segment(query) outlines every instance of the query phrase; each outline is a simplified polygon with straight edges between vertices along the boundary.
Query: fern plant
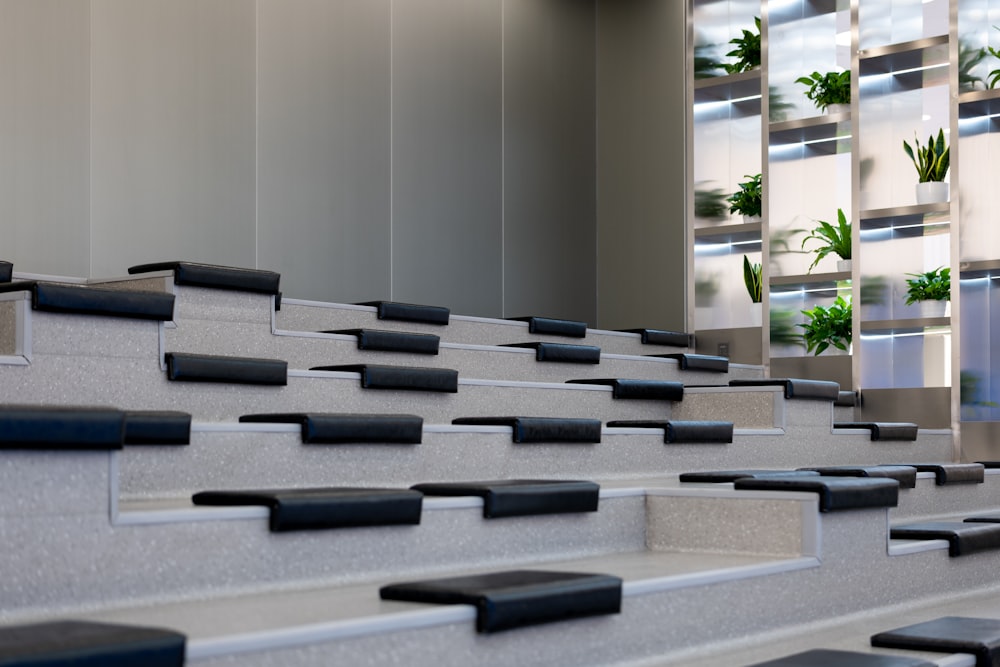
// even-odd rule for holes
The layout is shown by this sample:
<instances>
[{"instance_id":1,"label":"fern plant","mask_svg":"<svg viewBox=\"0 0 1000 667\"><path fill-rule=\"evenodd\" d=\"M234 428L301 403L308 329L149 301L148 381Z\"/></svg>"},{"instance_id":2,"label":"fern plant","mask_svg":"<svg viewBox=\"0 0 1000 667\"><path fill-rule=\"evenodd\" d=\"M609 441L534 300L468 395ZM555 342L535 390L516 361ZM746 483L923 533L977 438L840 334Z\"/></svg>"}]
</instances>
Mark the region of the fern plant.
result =
<instances>
[{"instance_id":1,"label":"fern plant","mask_svg":"<svg viewBox=\"0 0 1000 667\"><path fill-rule=\"evenodd\" d=\"M807 351L819 355L831 346L841 350L847 351L852 341L852 308L851 303L845 300L842 296L838 296L829 308L818 305L812 309L800 311L809 318L807 322L796 325L804 330L802 336L806 345Z\"/></svg>"},{"instance_id":2,"label":"fern plant","mask_svg":"<svg viewBox=\"0 0 1000 667\"><path fill-rule=\"evenodd\" d=\"M845 261L851 259L851 225L846 219L846 215L842 209L838 208L838 223L836 227L829 222L817 220L819 226L813 229L811 233L802 240L801 248L804 249L807 242L811 240L821 241L822 245L813 249L816 257L806 272L811 272L819 262L830 254L835 254Z\"/></svg>"},{"instance_id":3,"label":"fern plant","mask_svg":"<svg viewBox=\"0 0 1000 667\"><path fill-rule=\"evenodd\" d=\"M762 299L762 264L756 263L751 263L748 257L744 254L743 259L743 276L745 285L753 303L761 303Z\"/></svg>"},{"instance_id":4,"label":"fern plant","mask_svg":"<svg viewBox=\"0 0 1000 667\"><path fill-rule=\"evenodd\" d=\"M942 128L936 137L930 136L926 146L922 146L915 135L914 149L904 139L903 144L904 152L909 156L918 172L919 182L940 182L944 180L950 165L950 147L946 145Z\"/></svg>"},{"instance_id":5,"label":"fern plant","mask_svg":"<svg viewBox=\"0 0 1000 667\"><path fill-rule=\"evenodd\" d=\"M733 74L748 71L760 66L761 62L761 18L755 16L754 21L756 29L756 34L748 29L743 29L741 37L731 39L729 43L737 47L729 52L725 56L738 58L734 63L722 65L728 73Z\"/></svg>"}]
</instances>

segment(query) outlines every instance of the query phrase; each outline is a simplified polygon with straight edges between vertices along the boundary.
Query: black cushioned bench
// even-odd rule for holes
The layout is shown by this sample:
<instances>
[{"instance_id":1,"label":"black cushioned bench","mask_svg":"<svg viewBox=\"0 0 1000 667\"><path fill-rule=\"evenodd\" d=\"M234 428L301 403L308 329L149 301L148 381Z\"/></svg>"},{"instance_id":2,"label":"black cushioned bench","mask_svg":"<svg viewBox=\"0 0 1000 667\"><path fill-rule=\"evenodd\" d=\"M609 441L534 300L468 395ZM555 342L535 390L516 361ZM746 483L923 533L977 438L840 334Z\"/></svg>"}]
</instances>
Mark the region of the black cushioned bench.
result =
<instances>
[{"instance_id":1,"label":"black cushioned bench","mask_svg":"<svg viewBox=\"0 0 1000 667\"><path fill-rule=\"evenodd\" d=\"M287 362L282 360L182 353L172 352L165 355L167 367L167 378L172 381L205 382L214 382L236 384L269 385L287 385Z\"/></svg>"},{"instance_id":2,"label":"black cushioned bench","mask_svg":"<svg viewBox=\"0 0 1000 667\"><path fill-rule=\"evenodd\" d=\"M554 335L567 337L582 338L586 337L587 327L587 322L532 316L526 317L514 317L506 319L514 321L520 321L527 322L529 326L529 333L536 334Z\"/></svg>"},{"instance_id":3,"label":"black cushioned bench","mask_svg":"<svg viewBox=\"0 0 1000 667\"><path fill-rule=\"evenodd\" d=\"M955 557L982 551L992 550L1000 548L1000 524L989 523L957 522L941 521L939 522L924 522L892 526L890 530L890 538L895 539L924 540L947 540L949 544L949 555Z\"/></svg>"},{"instance_id":4,"label":"black cushioned bench","mask_svg":"<svg viewBox=\"0 0 1000 667\"><path fill-rule=\"evenodd\" d=\"M415 415L397 414L305 413L274 413L244 415L239 418L239 422L252 423L297 423L301 425L302 442L306 444L340 444L363 443L406 444L418 444L422 442L423 426L423 418Z\"/></svg>"},{"instance_id":5,"label":"black cushioned bench","mask_svg":"<svg viewBox=\"0 0 1000 667\"><path fill-rule=\"evenodd\" d=\"M838 383L818 380L787 378L773 378L769 379L734 379L729 381L729 387L776 386L783 387L785 399L803 399L836 401L839 396L840 389Z\"/></svg>"},{"instance_id":6,"label":"black cushioned bench","mask_svg":"<svg viewBox=\"0 0 1000 667\"><path fill-rule=\"evenodd\" d=\"M126 414L118 409L94 407L0 405L0 449L75 450L112 450L121 448L125 437Z\"/></svg>"},{"instance_id":7,"label":"black cushioned bench","mask_svg":"<svg viewBox=\"0 0 1000 667\"><path fill-rule=\"evenodd\" d=\"M689 333L664 330L644 328L637 328L635 329L621 329L617 331L628 333L635 333L640 335L641 343L645 345L658 345L674 347L691 347L691 337Z\"/></svg>"},{"instance_id":8,"label":"black cushioned bench","mask_svg":"<svg viewBox=\"0 0 1000 667\"><path fill-rule=\"evenodd\" d=\"M595 346L545 342L529 342L521 343L504 344L503 347L529 348L536 350L536 361L541 362L576 363L587 364L599 364L601 357L601 349Z\"/></svg>"},{"instance_id":9,"label":"black cushioned bench","mask_svg":"<svg viewBox=\"0 0 1000 667\"><path fill-rule=\"evenodd\" d=\"M450 310L445 307L412 304L389 301L379 300L356 303L356 305L372 306L377 308L377 318L381 320L387 320L413 322L436 325L448 325L450 318Z\"/></svg>"},{"instance_id":10,"label":"black cushioned bench","mask_svg":"<svg viewBox=\"0 0 1000 667\"><path fill-rule=\"evenodd\" d=\"M993 667L1000 662L1000 621L993 619L962 617L942 617L936 619L874 634L871 638L871 646L948 653L963 653L975 655L976 667Z\"/></svg>"},{"instance_id":11,"label":"black cushioned bench","mask_svg":"<svg viewBox=\"0 0 1000 667\"><path fill-rule=\"evenodd\" d=\"M456 425L491 425L512 427L512 437L514 443L600 443L602 433L602 425L600 420L580 418L565 418L510 416L454 418L451 422Z\"/></svg>"},{"instance_id":12,"label":"black cushioned bench","mask_svg":"<svg viewBox=\"0 0 1000 667\"><path fill-rule=\"evenodd\" d=\"M410 524L419 524L422 506L422 493L407 489L360 488L331 487L252 490L206 491L193 494L192 501L197 505L227 506L262 505L270 508L270 529L275 532L301 530Z\"/></svg>"},{"instance_id":13,"label":"black cushioned bench","mask_svg":"<svg viewBox=\"0 0 1000 667\"><path fill-rule=\"evenodd\" d=\"M140 665L144 667L180 667L184 665L186 637L180 633L164 629L127 625L65 620L23 625L0 627L0 665L20 665L35 667L127 667Z\"/></svg>"},{"instance_id":14,"label":"black cushioned bench","mask_svg":"<svg viewBox=\"0 0 1000 667\"><path fill-rule=\"evenodd\" d=\"M825 649L815 649L765 662L757 663L749 667L935 667L935 663L909 657Z\"/></svg>"},{"instance_id":15,"label":"black cushioned bench","mask_svg":"<svg viewBox=\"0 0 1000 667\"><path fill-rule=\"evenodd\" d=\"M13 275L13 263L5 261L0 261L0 282L11 282Z\"/></svg>"},{"instance_id":16,"label":"black cushioned bench","mask_svg":"<svg viewBox=\"0 0 1000 667\"><path fill-rule=\"evenodd\" d=\"M918 436L918 425L914 423L894 422L837 422L832 426L836 429L852 429L867 430L871 433L871 441L916 441Z\"/></svg>"},{"instance_id":17,"label":"black cushioned bench","mask_svg":"<svg viewBox=\"0 0 1000 667\"><path fill-rule=\"evenodd\" d=\"M902 465L858 466L843 465L839 466L806 467L802 469L813 471L825 476L874 477L892 478L898 481L902 488L915 488L917 476L917 470L914 466Z\"/></svg>"},{"instance_id":18,"label":"black cushioned bench","mask_svg":"<svg viewBox=\"0 0 1000 667\"><path fill-rule=\"evenodd\" d=\"M435 335L359 328L359 329L328 330L321 333L339 334L355 336L357 340L357 346L359 350L396 352L429 355L435 355L439 354L440 337Z\"/></svg>"},{"instance_id":19,"label":"black cushioned bench","mask_svg":"<svg viewBox=\"0 0 1000 667\"><path fill-rule=\"evenodd\" d=\"M162 271L172 271L174 275L174 283L178 285L269 294L277 296L279 292L280 274L271 271L224 266L181 261L169 261L132 266L127 270L131 275Z\"/></svg>"},{"instance_id":20,"label":"black cushioned bench","mask_svg":"<svg viewBox=\"0 0 1000 667\"><path fill-rule=\"evenodd\" d=\"M678 362L680 370L699 370L723 373L729 372L729 359L725 357L710 355L687 353L670 353L668 354L657 354L645 355L652 357L673 359Z\"/></svg>"},{"instance_id":21,"label":"black cushioned bench","mask_svg":"<svg viewBox=\"0 0 1000 667\"><path fill-rule=\"evenodd\" d=\"M733 442L734 423L722 421L677 420L615 420L607 423L608 427L643 428L664 428L664 444L728 444Z\"/></svg>"},{"instance_id":22,"label":"black cushioned bench","mask_svg":"<svg viewBox=\"0 0 1000 667\"><path fill-rule=\"evenodd\" d=\"M314 366L310 370L360 373L361 387L367 389L377 389L458 393L458 371L450 369L379 365L371 364L351 364L347 365Z\"/></svg>"},{"instance_id":23,"label":"black cushioned bench","mask_svg":"<svg viewBox=\"0 0 1000 667\"><path fill-rule=\"evenodd\" d=\"M173 411L126 411L125 418L124 445L188 445L190 441L192 416L188 413Z\"/></svg>"},{"instance_id":24,"label":"black cushioned bench","mask_svg":"<svg viewBox=\"0 0 1000 667\"><path fill-rule=\"evenodd\" d=\"M620 613L621 605L622 579L609 575L582 573L515 570L501 572L409 582L384 586L379 590L382 599L441 604L471 604L477 609L477 631L483 634L533 625L584 617Z\"/></svg>"},{"instance_id":25,"label":"black cushioned bench","mask_svg":"<svg viewBox=\"0 0 1000 667\"><path fill-rule=\"evenodd\" d=\"M919 472L931 472L935 474L936 486L960 483L983 483L985 479L985 469L982 464L972 463L907 463L902 465L912 466Z\"/></svg>"},{"instance_id":26,"label":"black cushioned bench","mask_svg":"<svg viewBox=\"0 0 1000 667\"><path fill-rule=\"evenodd\" d=\"M612 398L619 399L682 401L684 394L684 387L683 383L671 381L659 380L627 379L600 378L596 379L581 379L567 380L566 383L577 384L593 384L613 387Z\"/></svg>"},{"instance_id":27,"label":"black cushioned bench","mask_svg":"<svg viewBox=\"0 0 1000 667\"><path fill-rule=\"evenodd\" d=\"M568 513L594 512L598 510L600 488L598 484L588 481L548 480L497 480L491 481L439 483L425 483L414 485L413 489L430 496L478 496L484 499L483 516L489 518Z\"/></svg>"},{"instance_id":28,"label":"black cushioned bench","mask_svg":"<svg viewBox=\"0 0 1000 667\"><path fill-rule=\"evenodd\" d=\"M745 470L705 471L688 472L679 474L679 481L683 483L732 483L739 479L749 478L788 477L804 476L809 477L818 477L819 473L814 471L802 470L751 469L750 469Z\"/></svg>"},{"instance_id":29,"label":"black cushioned bench","mask_svg":"<svg viewBox=\"0 0 1000 667\"><path fill-rule=\"evenodd\" d=\"M808 476L767 476L755 478L746 477L734 480L734 488L744 490L796 491L817 493L819 498L819 508L821 512L868 508L886 508L898 506L899 483L895 480L886 478L872 478Z\"/></svg>"},{"instance_id":30,"label":"black cushioned bench","mask_svg":"<svg viewBox=\"0 0 1000 667\"><path fill-rule=\"evenodd\" d=\"M175 295L160 292L114 289L32 281L0 282L0 292L30 291L32 308L37 311L159 321L168 321L173 319Z\"/></svg>"}]
</instances>

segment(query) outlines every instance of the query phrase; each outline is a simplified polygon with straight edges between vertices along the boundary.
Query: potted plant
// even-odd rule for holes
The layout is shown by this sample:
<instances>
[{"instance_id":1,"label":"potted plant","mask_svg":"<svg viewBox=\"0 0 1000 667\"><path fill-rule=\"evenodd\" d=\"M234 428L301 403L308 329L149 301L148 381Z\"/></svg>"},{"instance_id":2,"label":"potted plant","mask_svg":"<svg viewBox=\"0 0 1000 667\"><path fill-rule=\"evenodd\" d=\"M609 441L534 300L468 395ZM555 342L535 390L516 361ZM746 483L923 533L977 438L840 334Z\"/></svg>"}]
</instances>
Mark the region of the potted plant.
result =
<instances>
[{"instance_id":1,"label":"potted plant","mask_svg":"<svg viewBox=\"0 0 1000 667\"><path fill-rule=\"evenodd\" d=\"M926 146L922 146L915 135L914 147L910 146L907 141L903 141L904 152L909 156L918 172L919 181L916 188L917 204L924 204L948 201L948 185L944 180L950 165L950 149L946 144L943 132L940 128L936 140L931 134Z\"/></svg>"},{"instance_id":2,"label":"potted plant","mask_svg":"<svg viewBox=\"0 0 1000 667\"><path fill-rule=\"evenodd\" d=\"M988 85L990 89L994 89L999 82L1000 84L1000 68L989 71L988 76L989 78ZM992 57L1000 59L1000 49L995 48L987 45L986 49ZM992 26L996 29L1000 30L999 26Z\"/></svg>"},{"instance_id":3,"label":"potted plant","mask_svg":"<svg viewBox=\"0 0 1000 667\"><path fill-rule=\"evenodd\" d=\"M715 222L720 222L727 218L726 194L722 188L714 188L710 189L700 188L696 188L694 194L694 209L695 217L708 221Z\"/></svg>"},{"instance_id":4,"label":"potted plant","mask_svg":"<svg viewBox=\"0 0 1000 667\"><path fill-rule=\"evenodd\" d=\"M748 293L753 303L762 303L762 264L756 263L751 263L748 257L744 254L743 259L743 276L745 285Z\"/></svg>"},{"instance_id":5,"label":"potted plant","mask_svg":"<svg viewBox=\"0 0 1000 667\"><path fill-rule=\"evenodd\" d=\"M942 316L946 313L947 303L950 299L950 267L939 267L925 273L908 273L912 278L906 280L907 288L906 305L921 304L923 316L928 317Z\"/></svg>"},{"instance_id":6,"label":"potted plant","mask_svg":"<svg viewBox=\"0 0 1000 667\"><path fill-rule=\"evenodd\" d=\"M817 220L818 226L807 236L802 240L801 249L805 248L806 242L813 240L821 241L821 245L810 251L817 255L809 267L807 272L811 272L814 267L823 259L830 254L836 254L841 260L838 264L838 270L849 271L852 254L851 235L851 225L846 219L846 215L842 209L838 208L838 222L837 227L826 221Z\"/></svg>"},{"instance_id":7,"label":"potted plant","mask_svg":"<svg viewBox=\"0 0 1000 667\"><path fill-rule=\"evenodd\" d=\"M761 65L761 37L760 33L761 21L760 17L755 17L754 21L757 33L747 29L742 29L742 36L730 40L729 43L737 47L727 53L726 56L737 58L736 62L722 65L729 74L733 74L753 70Z\"/></svg>"},{"instance_id":8,"label":"potted plant","mask_svg":"<svg viewBox=\"0 0 1000 667\"><path fill-rule=\"evenodd\" d=\"M796 83L801 83L809 87L805 94L815 105L821 111L827 111L831 113L838 113L846 111L851 99L851 91L850 70L839 72L829 72L822 74L815 72L808 76L797 78Z\"/></svg>"},{"instance_id":9,"label":"potted plant","mask_svg":"<svg viewBox=\"0 0 1000 667\"><path fill-rule=\"evenodd\" d=\"M831 346L842 351L849 351L852 340L852 305L841 296L838 296L829 308L818 305L809 310L800 311L808 317L808 322L797 324L804 330L802 336L806 346L807 352L812 352L818 356Z\"/></svg>"},{"instance_id":10,"label":"potted plant","mask_svg":"<svg viewBox=\"0 0 1000 667\"><path fill-rule=\"evenodd\" d=\"M730 202L730 212L743 214L745 222L753 222L760 221L762 209L762 174L753 175L745 174L744 176L750 180L738 184L739 190L728 197L726 201Z\"/></svg>"}]
</instances>

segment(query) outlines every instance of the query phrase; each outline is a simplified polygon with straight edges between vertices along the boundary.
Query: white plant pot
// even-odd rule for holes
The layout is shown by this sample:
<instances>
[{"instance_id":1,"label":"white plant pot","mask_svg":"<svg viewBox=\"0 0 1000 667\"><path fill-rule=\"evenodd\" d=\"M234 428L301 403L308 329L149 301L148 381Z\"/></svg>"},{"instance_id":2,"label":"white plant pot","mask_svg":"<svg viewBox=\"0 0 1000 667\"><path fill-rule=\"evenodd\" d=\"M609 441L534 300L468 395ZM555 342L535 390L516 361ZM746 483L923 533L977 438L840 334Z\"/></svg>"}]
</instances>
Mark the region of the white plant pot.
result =
<instances>
[{"instance_id":1,"label":"white plant pot","mask_svg":"<svg viewBox=\"0 0 1000 667\"><path fill-rule=\"evenodd\" d=\"M831 115L845 113L850 112L850 104L831 104L826 106L826 114Z\"/></svg>"},{"instance_id":2,"label":"white plant pot","mask_svg":"<svg viewBox=\"0 0 1000 667\"><path fill-rule=\"evenodd\" d=\"M762 303L752 303L750 305L750 327L758 327L762 326Z\"/></svg>"},{"instance_id":3,"label":"white plant pot","mask_svg":"<svg viewBox=\"0 0 1000 667\"><path fill-rule=\"evenodd\" d=\"M922 318L934 318L947 317L950 313L950 301L944 300L927 300L919 302L920 312Z\"/></svg>"},{"instance_id":4,"label":"white plant pot","mask_svg":"<svg viewBox=\"0 0 1000 667\"><path fill-rule=\"evenodd\" d=\"M852 259L845 260L841 259L837 261L837 270L840 272L852 272Z\"/></svg>"},{"instance_id":5,"label":"white plant pot","mask_svg":"<svg viewBox=\"0 0 1000 667\"><path fill-rule=\"evenodd\" d=\"M746 224L754 223L758 223L762 221L762 216L759 215L755 216L743 215L743 222Z\"/></svg>"},{"instance_id":6,"label":"white plant pot","mask_svg":"<svg viewBox=\"0 0 1000 667\"><path fill-rule=\"evenodd\" d=\"M949 183L945 182L924 182L916 184L916 198L918 204L927 204L948 202L949 198Z\"/></svg>"}]
</instances>

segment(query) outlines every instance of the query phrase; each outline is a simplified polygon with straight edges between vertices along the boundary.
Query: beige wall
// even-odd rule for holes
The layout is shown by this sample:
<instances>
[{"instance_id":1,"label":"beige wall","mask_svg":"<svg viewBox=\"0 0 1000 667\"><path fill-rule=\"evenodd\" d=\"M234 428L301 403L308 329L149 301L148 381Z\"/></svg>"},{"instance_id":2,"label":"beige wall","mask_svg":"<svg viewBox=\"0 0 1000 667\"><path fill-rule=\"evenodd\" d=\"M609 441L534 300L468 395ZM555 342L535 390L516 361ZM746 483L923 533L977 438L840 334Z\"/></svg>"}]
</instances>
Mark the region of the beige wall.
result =
<instances>
[{"instance_id":1,"label":"beige wall","mask_svg":"<svg viewBox=\"0 0 1000 667\"><path fill-rule=\"evenodd\" d=\"M673 0L0 0L0 254L20 271L85 276L120 275L133 263L180 259L265 268L282 272L284 293L291 297L344 301L384 298L447 305L459 313L498 316L537 314L586 320L593 326L683 326L683 278L672 284L683 263L683 200L664 189L664 177L683 167L683 156L666 150L683 132L683 82L673 89L674 43L683 44L684 21Z\"/></svg>"}]
</instances>

